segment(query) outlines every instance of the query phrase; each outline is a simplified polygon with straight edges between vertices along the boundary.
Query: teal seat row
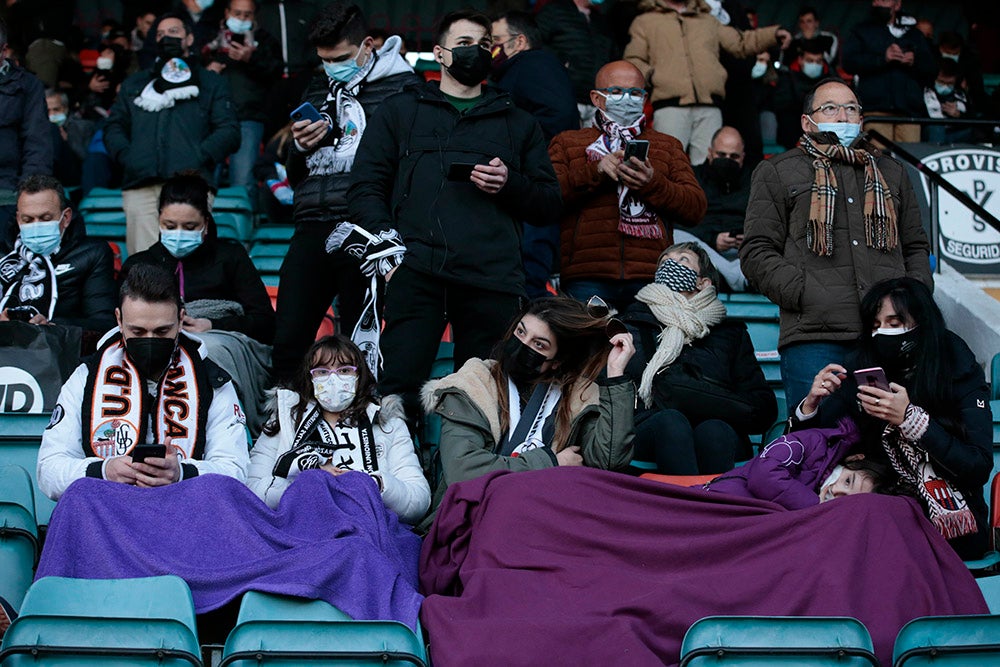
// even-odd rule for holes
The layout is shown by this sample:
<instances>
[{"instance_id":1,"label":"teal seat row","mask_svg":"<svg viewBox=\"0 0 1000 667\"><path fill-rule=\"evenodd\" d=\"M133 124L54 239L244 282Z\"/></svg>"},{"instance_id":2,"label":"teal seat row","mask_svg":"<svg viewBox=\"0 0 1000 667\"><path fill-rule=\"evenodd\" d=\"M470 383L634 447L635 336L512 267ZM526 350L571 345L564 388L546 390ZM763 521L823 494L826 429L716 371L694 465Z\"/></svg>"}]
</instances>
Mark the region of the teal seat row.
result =
<instances>
[{"instance_id":1,"label":"teal seat row","mask_svg":"<svg viewBox=\"0 0 1000 667\"><path fill-rule=\"evenodd\" d=\"M0 418L0 460L5 465L16 465L26 471L32 482L34 502L34 515L38 525L46 525L56 504L39 491L36 476L37 457L43 431L49 423L49 414L4 413Z\"/></svg>"},{"instance_id":2,"label":"teal seat row","mask_svg":"<svg viewBox=\"0 0 1000 667\"><path fill-rule=\"evenodd\" d=\"M16 610L20 609L24 596L32 581L36 562L40 554L32 479L22 467L15 465L0 466L0 596Z\"/></svg>"}]
</instances>

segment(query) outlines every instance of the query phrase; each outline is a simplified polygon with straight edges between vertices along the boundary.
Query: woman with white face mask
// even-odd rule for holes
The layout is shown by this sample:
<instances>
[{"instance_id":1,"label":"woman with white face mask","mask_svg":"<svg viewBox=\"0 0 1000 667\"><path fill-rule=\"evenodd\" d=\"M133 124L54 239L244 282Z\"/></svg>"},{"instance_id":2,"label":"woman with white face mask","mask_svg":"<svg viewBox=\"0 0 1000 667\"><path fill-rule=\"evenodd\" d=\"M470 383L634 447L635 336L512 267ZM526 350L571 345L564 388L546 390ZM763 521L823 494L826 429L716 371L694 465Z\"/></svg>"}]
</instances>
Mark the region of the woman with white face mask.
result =
<instances>
[{"instance_id":1,"label":"woman with white face mask","mask_svg":"<svg viewBox=\"0 0 1000 667\"><path fill-rule=\"evenodd\" d=\"M286 388L278 389L271 417L251 453L248 486L270 506L276 508L283 493L303 470L320 469L334 476L355 472L369 475L380 490L386 506L396 512L402 521L412 524L424 515L430 503L430 492L406 425L401 416L380 415L380 407L374 395L375 383L359 348L344 335L326 336L316 342L306 355L305 362Z\"/></svg>"}]
</instances>

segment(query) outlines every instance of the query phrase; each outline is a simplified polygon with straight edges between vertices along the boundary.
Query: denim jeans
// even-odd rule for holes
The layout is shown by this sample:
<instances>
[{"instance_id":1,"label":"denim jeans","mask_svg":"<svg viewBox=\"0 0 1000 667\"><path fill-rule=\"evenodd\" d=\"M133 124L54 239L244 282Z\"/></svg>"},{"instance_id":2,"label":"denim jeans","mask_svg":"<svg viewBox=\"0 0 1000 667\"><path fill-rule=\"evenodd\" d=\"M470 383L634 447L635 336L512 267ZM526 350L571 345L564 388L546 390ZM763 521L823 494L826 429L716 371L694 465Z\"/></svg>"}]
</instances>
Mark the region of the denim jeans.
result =
<instances>
[{"instance_id":1,"label":"denim jeans","mask_svg":"<svg viewBox=\"0 0 1000 667\"><path fill-rule=\"evenodd\" d=\"M253 168L259 155L264 132L264 123L257 121L240 121L241 141L239 149L229 157L229 181L231 186L244 186L253 201L256 196L256 184L253 174Z\"/></svg>"},{"instance_id":2,"label":"denim jeans","mask_svg":"<svg viewBox=\"0 0 1000 667\"><path fill-rule=\"evenodd\" d=\"M616 280L582 279L562 280L561 285L562 290L571 297L585 303L593 296L599 296L610 306L620 313L625 311L634 301L636 293L643 287L652 282L652 275L649 280Z\"/></svg>"},{"instance_id":3,"label":"denim jeans","mask_svg":"<svg viewBox=\"0 0 1000 667\"><path fill-rule=\"evenodd\" d=\"M780 365L788 412L792 414L798 404L809 392L814 378L823 367L830 363L843 364L848 352L853 346L849 344L826 342L817 342L813 343L799 343L786 346L780 350L781 358Z\"/></svg>"}]
</instances>

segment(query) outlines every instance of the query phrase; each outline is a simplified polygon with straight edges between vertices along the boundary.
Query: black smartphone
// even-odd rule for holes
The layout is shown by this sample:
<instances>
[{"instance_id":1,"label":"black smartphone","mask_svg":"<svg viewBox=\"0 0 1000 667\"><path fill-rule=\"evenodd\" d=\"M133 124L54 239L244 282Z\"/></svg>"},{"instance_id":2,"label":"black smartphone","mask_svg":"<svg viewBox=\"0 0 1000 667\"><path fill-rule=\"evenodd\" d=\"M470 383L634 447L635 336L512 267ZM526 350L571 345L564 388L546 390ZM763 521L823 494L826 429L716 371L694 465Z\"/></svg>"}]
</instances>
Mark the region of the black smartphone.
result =
<instances>
[{"instance_id":1,"label":"black smartphone","mask_svg":"<svg viewBox=\"0 0 1000 667\"><path fill-rule=\"evenodd\" d=\"M316 108L310 102L305 102L291 112L290 117L293 121L309 120L310 122L314 122L324 120L324 118Z\"/></svg>"},{"instance_id":2,"label":"black smartphone","mask_svg":"<svg viewBox=\"0 0 1000 667\"><path fill-rule=\"evenodd\" d=\"M627 162L631 157L637 158L640 162L644 162L648 158L649 144L649 140L634 140L626 142L623 160Z\"/></svg>"},{"instance_id":3,"label":"black smartphone","mask_svg":"<svg viewBox=\"0 0 1000 667\"><path fill-rule=\"evenodd\" d=\"M454 162L450 164L447 179L453 181L469 181L474 167L476 166L476 163L470 163Z\"/></svg>"},{"instance_id":4,"label":"black smartphone","mask_svg":"<svg viewBox=\"0 0 1000 667\"><path fill-rule=\"evenodd\" d=\"M873 368L860 369L853 372L858 386L870 386L889 391L889 383L882 367L871 367Z\"/></svg>"},{"instance_id":5,"label":"black smartphone","mask_svg":"<svg viewBox=\"0 0 1000 667\"><path fill-rule=\"evenodd\" d=\"M734 231L729 231L728 234L729 237L734 239L737 238L738 234L738 232Z\"/></svg>"},{"instance_id":6,"label":"black smartphone","mask_svg":"<svg viewBox=\"0 0 1000 667\"><path fill-rule=\"evenodd\" d=\"M244 46L246 37L244 33L232 33L230 38L232 42L237 43Z\"/></svg>"},{"instance_id":7,"label":"black smartphone","mask_svg":"<svg viewBox=\"0 0 1000 667\"><path fill-rule=\"evenodd\" d=\"M166 445L162 444L145 444L143 445L136 445L132 450L131 455L133 462L143 462L148 458L165 458L166 454Z\"/></svg>"},{"instance_id":8,"label":"black smartphone","mask_svg":"<svg viewBox=\"0 0 1000 667\"><path fill-rule=\"evenodd\" d=\"M10 320L17 321L27 322L40 312L33 306L15 306L7 309L7 315Z\"/></svg>"}]
</instances>

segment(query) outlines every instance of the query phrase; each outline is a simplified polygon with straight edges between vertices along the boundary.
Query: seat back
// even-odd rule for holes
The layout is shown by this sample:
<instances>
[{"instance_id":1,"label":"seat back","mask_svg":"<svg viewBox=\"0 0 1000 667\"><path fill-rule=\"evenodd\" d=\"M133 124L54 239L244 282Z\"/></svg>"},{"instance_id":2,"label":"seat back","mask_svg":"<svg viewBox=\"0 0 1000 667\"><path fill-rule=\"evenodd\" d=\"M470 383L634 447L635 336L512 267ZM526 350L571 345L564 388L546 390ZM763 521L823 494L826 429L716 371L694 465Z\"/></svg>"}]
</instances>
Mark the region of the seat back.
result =
<instances>
[{"instance_id":1,"label":"seat back","mask_svg":"<svg viewBox=\"0 0 1000 667\"><path fill-rule=\"evenodd\" d=\"M1000 616L977 615L971 616L923 617L911 621L902 628L896 638L893 654L893 666L898 667L980 667L1000 662Z\"/></svg>"},{"instance_id":2,"label":"seat back","mask_svg":"<svg viewBox=\"0 0 1000 667\"><path fill-rule=\"evenodd\" d=\"M39 554L39 549L32 479L20 465L0 466L0 596L16 610L20 609L23 598L33 579L34 567Z\"/></svg>"},{"instance_id":3,"label":"seat back","mask_svg":"<svg viewBox=\"0 0 1000 667\"><path fill-rule=\"evenodd\" d=\"M26 414L22 413L12 414L0 414L0 460L6 465L17 465L26 470L33 483L34 514L37 525L47 525L55 504L38 489L36 477L37 459L43 431L49 422L50 416L46 414Z\"/></svg>"},{"instance_id":4,"label":"seat back","mask_svg":"<svg viewBox=\"0 0 1000 667\"><path fill-rule=\"evenodd\" d=\"M773 665L795 665L801 667L823 666L840 667L879 664L874 654L872 640L866 628L856 619L848 617L785 617L717 616L704 618L692 624L682 641L680 666L732 665L762 667Z\"/></svg>"},{"instance_id":5,"label":"seat back","mask_svg":"<svg viewBox=\"0 0 1000 667\"><path fill-rule=\"evenodd\" d=\"M1000 575L976 578L976 581L980 588L991 614L996 615L1000 615Z\"/></svg>"},{"instance_id":6,"label":"seat back","mask_svg":"<svg viewBox=\"0 0 1000 667\"><path fill-rule=\"evenodd\" d=\"M272 620L293 621L297 620L328 621L346 621L352 619L347 614L323 600L312 600L249 590L242 598L237 624L258 620Z\"/></svg>"}]
</instances>

